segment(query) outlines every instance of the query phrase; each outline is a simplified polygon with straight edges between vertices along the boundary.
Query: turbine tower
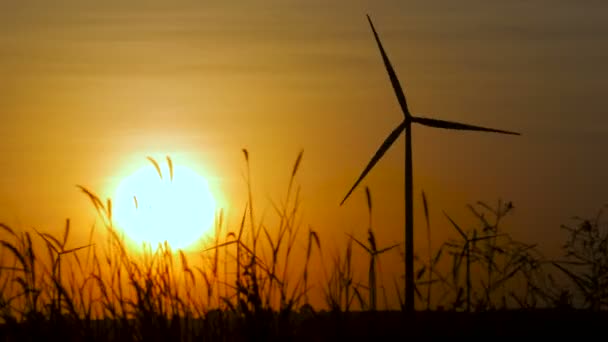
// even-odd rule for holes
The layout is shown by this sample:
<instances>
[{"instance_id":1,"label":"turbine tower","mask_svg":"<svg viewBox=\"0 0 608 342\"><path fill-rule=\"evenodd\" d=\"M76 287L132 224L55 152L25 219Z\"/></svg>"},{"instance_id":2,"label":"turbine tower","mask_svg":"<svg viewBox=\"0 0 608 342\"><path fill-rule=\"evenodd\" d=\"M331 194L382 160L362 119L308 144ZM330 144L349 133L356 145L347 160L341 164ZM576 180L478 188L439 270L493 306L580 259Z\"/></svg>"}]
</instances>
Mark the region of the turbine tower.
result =
<instances>
[{"instance_id":1,"label":"turbine tower","mask_svg":"<svg viewBox=\"0 0 608 342\"><path fill-rule=\"evenodd\" d=\"M408 109L406 98L396 74L384 49L370 17L367 14L367 18L379 49L387 72L404 117L403 121L391 132L373 156L368 164L340 204L342 206L357 186L387 151L404 130L406 135L405 144L405 311L412 314L415 310L414 301L414 275L413 212L413 183L412 150L412 122L431 127L457 130L480 131L507 134L520 135L519 133L442 120L413 116Z\"/></svg>"}]
</instances>

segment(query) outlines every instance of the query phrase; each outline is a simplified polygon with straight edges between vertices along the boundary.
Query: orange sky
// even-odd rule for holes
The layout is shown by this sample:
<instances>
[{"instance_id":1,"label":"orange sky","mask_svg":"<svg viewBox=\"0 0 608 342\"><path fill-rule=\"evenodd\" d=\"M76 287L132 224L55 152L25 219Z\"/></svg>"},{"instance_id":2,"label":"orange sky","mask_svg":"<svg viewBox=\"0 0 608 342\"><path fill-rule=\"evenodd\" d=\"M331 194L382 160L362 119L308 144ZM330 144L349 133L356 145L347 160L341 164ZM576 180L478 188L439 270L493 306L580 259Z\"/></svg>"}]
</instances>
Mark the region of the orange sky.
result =
<instances>
[{"instance_id":1,"label":"orange sky","mask_svg":"<svg viewBox=\"0 0 608 342\"><path fill-rule=\"evenodd\" d=\"M608 126L604 101L608 87L607 6L604 2L545 1L492 3L478 0L458 1L458 5L435 1L341 1L269 2L229 4L194 1L108 1L98 4L63 1L3 1L0 5L0 221L22 228L61 229L67 216L86 233L95 218L92 207L74 185L83 184L107 198L120 179L148 163L144 157L171 155L177 164L186 165L206 175L230 212L239 215L245 203L243 148L249 149L258 209L272 215L269 199L278 200L283 196L294 159L301 148L305 153L299 176L303 197L303 222L316 228L329 244L342 244L346 230L364 238L367 219L363 191L357 191L342 208L338 204L384 138L403 119L364 14L370 13L404 88L412 113L521 132L520 137L475 133L457 133L416 126L413 134L416 229L416 240L425 247L419 192L424 188L429 198L436 243L454 235L441 213L444 209L465 226L475 224L464 205L480 200L494 203L500 198L513 201L517 211L507 222L515 235L553 251L562 243L559 226L575 215L593 215L608 199L608 163L601 155L608 141ZM379 244L403 242L403 136L362 184L371 186Z\"/></svg>"}]
</instances>

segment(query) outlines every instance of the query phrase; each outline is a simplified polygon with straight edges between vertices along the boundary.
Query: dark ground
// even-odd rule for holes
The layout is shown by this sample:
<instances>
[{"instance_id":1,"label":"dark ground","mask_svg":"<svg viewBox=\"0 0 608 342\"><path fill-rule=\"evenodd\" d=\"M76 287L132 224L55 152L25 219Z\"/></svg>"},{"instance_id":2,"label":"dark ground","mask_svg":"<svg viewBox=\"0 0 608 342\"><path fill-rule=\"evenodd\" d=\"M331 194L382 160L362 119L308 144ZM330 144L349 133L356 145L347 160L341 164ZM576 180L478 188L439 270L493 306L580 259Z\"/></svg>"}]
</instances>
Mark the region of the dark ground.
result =
<instances>
[{"instance_id":1,"label":"dark ground","mask_svg":"<svg viewBox=\"0 0 608 342\"><path fill-rule=\"evenodd\" d=\"M368 312L345 314L334 316L328 313L313 320L303 320L298 330L298 341L329 341L335 339L344 339L393 340L397 339L404 340L409 337L426 338L457 337L477 336L482 338L493 337L539 336L574 337L593 336L600 340L608 340L608 312L594 313L587 311L564 311L552 309L553 310L502 311L475 313L445 312L417 312L415 316L407 316L400 312Z\"/></svg>"},{"instance_id":2,"label":"dark ground","mask_svg":"<svg viewBox=\"0 0 608 342\"><path fill-rule=\"evenodd\" d=\"M484 339L499 337L525 337L562 338L580 340L590 338L601 341L608 339L608 312L597 312L551 309L547 310L520 310L473 313L453 312L417 312L413 317L397 311L334 313L330 312L312 313L292 316L289 324L268 326L268 315L259 321L239 324L230 318L215 316L211 321L191 320L187 323L159 325L151 321L136 323L132 321L126 324L108 320L84 323L63 321L31 324L0 325L0 341L110 341L240 341L244 340L263 341L332 341L365 340L372 341L389 340L394 341L439 339L476 336ZM191 334L193 326L198 334Z\"/></svg>"}]
</instances>

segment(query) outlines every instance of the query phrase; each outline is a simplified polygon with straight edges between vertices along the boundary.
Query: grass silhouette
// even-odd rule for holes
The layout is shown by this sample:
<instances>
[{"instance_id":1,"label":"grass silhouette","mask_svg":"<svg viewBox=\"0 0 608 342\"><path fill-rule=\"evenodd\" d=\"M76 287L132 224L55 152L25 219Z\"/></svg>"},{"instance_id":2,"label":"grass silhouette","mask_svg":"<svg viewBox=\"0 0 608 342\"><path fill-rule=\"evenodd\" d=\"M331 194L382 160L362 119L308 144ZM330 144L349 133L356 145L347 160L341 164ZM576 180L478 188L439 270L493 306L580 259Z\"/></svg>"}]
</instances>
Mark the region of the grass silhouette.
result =
<instances>
[{"instance_id":1,"label":"grass silhouette","mask_svg":"<svg viewBox=\"0 0 608 342\"><path fill-rule=\"evenodd\" d=\"M378 304L377 299L381 270L376 265L378 255L395 247L377 248L373 231L371 191L366 189L369 214L368 245L348 235L344 251L332 256L322 252L322 237L310 227L299 239L299 193L295 179L303 158L300 151L292 169L285 200L274 208L280 220L275 230L259 222L246 225L251 204L247 202L240 222L234 227L226 226L221 210L216 217L215 235L210 247L199 252L200 263L183 251L173 251L166 242L154 249L149 246L140 253L133 253L113 223L110 200L102 201L91 189L79 188L102 219L106 241L95 238L93 226L86 244L74 245L70 242L71 226L68 219L61 235L55 236L38 230L20 232L0 223L0 320L0 338L4 340L38 340L50 335L67 340L117 341L204 340L319 340L368 336L439 336L480 333L475 327L482 320L486 334L500 333L503 322L511 322L513 332L531 328L528 321L571 320L570 325L593 327L606 316L597 315L606 305L605 289L592 284L602 284L606 276L606 228L599 216L592 220L582 220L578 227L565 229L571 235L565 247L566 259L558 261L542 258L535 246L514 240L501 228L503 219L512 212L512 204L499 201L495 208L481 202L469 208L478 223L472 238L448 216L448 222L461 233L464 240L460 243L448 240L442 244L432 258L422 264L416 275L418 280L428 275L426 299L420 290L416 294L427 301L427 310L413 321L404 321L400 312ZM365 283L356 280L366 274L353 264L353 241L371 256ZM564 270L579 291L571 292L558 286L548 270ZM314 288L325 296L325 306L310 306L308 295ZM294 259L295 248L300 240L305 241L301 260ZM438 266L446 255L454 257L446 270ZM467 269L464 286L460 280L460 268L465 261ZM446 330L434 331L430 322L446 324ZM584 255L595 255L584 266L581 260ZM526 309L515 317L510 314L514 308ZM580 308L572 299L573 295L582 300ZM581 314L579 308L595 315ZM311 284L311 269L316 276ZM328 255L333 262L324 261ZM543 308L554 311L537 311Z\"/></svg>"},{"instance_id":2,"label":"grass silhouette","mask_svg":"<svg viewBox=\"0 0 608 342\"><path fill-rule=\"evenodd\" d=\"M477 230L473 230L473 236L469 237L463 231L456 222L454 222L444 211L444 214L463 239L464 241L463 249L460 258L464 257L466 261L466 308L467 312L470 312L471 304L471 275L470 271L471 259L471 248L474 248L476 242L497 237L495 235L477 236Z\"/></svg>"}]
</instances>

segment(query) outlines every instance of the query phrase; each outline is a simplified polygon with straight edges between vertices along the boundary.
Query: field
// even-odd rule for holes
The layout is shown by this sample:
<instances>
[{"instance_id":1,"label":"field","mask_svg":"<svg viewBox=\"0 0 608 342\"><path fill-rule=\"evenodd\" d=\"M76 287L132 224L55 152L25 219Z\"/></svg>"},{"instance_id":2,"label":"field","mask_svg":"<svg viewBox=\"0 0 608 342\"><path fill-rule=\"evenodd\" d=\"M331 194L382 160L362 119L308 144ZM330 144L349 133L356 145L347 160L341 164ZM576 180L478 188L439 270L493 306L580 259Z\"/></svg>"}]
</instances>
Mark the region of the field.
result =
<instances>
[{"instance_id":1,"label":"field","mask_svg":"<svg viewBox=\"0 0 608 342\"><path fill-rule=\"evenodd\" d=\"M111 200L101 200L90 189L80 188L103 220L105 241L95 240L93 227L87 245L70 245L70 223L68 219L62 236L55 236L36 230L19 232L2 223L0 286L2 290L0 299L1 339L8 341L33 341L50 337L68 341L140 340L144 341L243 340L330 340L337 338L365 338L463 336L517 336L533 334L582 335L601 331L606 322L608 250L605 228L601 214L591 219L583 219L574 227L562 226L570 239L564 246L564 256L558 261L545 259L535 246L514 240L500 229L501 220L511 212L513 204L499 202L497 209L482 203L469 207L479 220L479 228L467 233L454 221L449 220L463 236L463 241L445 241L430 258L417 258L416 280L417 308L416 313L387 309L380 298L376 259L384 251L376 247L371 218L367 244L351 236L346 237L344 250L338 255L322 254L323 243L315 230L302 231L298 222L298 190L295 184L302 157L300 152L294 164L284 204L276 209L280 224L275 228L255 223L251 214L253 196L249 200L239 227L223 227L221 212L217 217L215 239L200 255L204 255L203 263L196 263L181 251L174 251L166 244L134 254L113 225ZM352 254L368 251L370 262L365 283L353 282ZM308 301L311 278L324 281L314 288L323 294L325 305L314 307ZM320 268L311 265L312 255L324 255L325 278L310 276ZM293 244L301 237L307 242L304 260L294 260ZM404 309L402 283L396 280L394 288ZM370 219L372 211L370 192L367 188Z\"/></svg>"}]
</instances>

